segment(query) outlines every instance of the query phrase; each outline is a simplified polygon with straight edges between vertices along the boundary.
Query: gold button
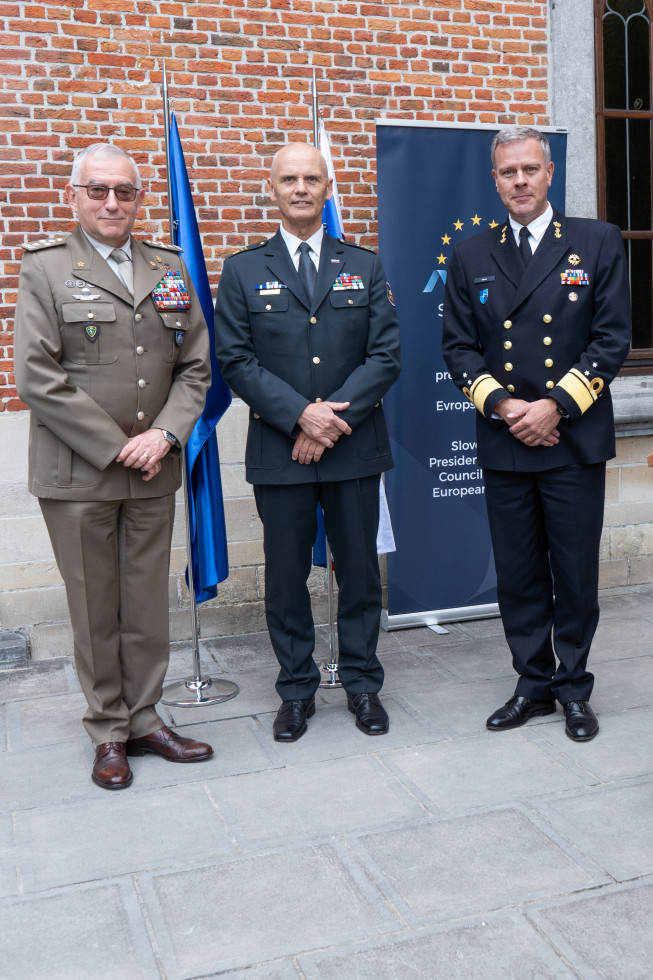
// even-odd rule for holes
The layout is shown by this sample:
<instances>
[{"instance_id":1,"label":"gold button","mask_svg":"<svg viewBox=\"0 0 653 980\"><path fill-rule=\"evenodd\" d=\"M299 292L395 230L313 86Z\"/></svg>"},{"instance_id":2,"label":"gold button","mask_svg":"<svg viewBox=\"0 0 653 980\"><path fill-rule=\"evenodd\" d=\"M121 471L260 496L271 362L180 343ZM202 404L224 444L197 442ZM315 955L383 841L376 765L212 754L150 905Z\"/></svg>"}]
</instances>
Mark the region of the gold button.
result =
<instances>
[{"instance_id":1,"label":"gold button","mask_svg":"<svg viewBox=\"0 0 653 980\"><path fill-rule=\"evenodd\" d=\"M353 301L350 297L350 299L348 299L348 303L349 305L353 305Z\"/></svg>"},{"instance_id":2,"label":"gold button","mask_svg":"<svg viewBox=\"0 0 653 980\"><path fill-rule=\"evenodd\" d=\"M549 337L544 337L543 340L544 345L546 345L548 346L552 344L552 339Z\"/></svg>"},{"instance_id":3,"label":"gold button","mask_svg":"<svg viewBox=\"0 0 653 980\"><path fill-rule=\"evenodd\" d=\"M324 400L320 397L316 397L315 401L316 403L320 403Z\"/></svg>"},{"instance_id":4,"label":"gold button","mask_svg":"<svg viewBox=\"0 0 653 980\"><path fill-rule=\"evenodd\" d=\"M503 324L504 328L509 329L512 327L512 321L508 320L505 320Z\"/></svg>"},{"instance_id":5,"label":"gold button","mask_svg":"<svg viewBox=\"0 0 653 980\"><path fill-rule=\"evenodd\" d=\"M543 317L543 322L548 324L548 323L552 322L552 316L549 314L545 314Z\"/></svg>"},{"instance_id":6,"label":"gold button","mask_svg":"<svg viewBox=\"0 0 653 980\"><path fill-rule=\"evenodd\" d=\"M139 388L143 389L146 385L146 381L143 379L139 379L138 384Z\"/></svg>"},{"instance_id":7,"label":"gold button","mask_svg":"<svg viewBox=\"0 0 653 980\"><path fill-rule=\"evenodd\" d=\"M260 419L260 415L258 413L254 413L254 419Z\"/></svg>"},{"instance_id":8,"label":"gold button","mask_svg":"<svg viewBox=\"0 0 653 980\"><path fill-rule=\"evenodd\" d=\"M137 414L137 419L139 420L143 420L145 416L144 413L145 412L139 411Z\"/></svg>"},{"instance_id":9,"label":"gold button","mask_svg":"<svg viewBox=\"0 0 653 980\"><path fill-rule=\"evenodd\" d=\"M374 406L375 409L380 407L380 403L378 401Z\"/></svg>"},{"instance_id":10,"label":"gold button","mask_svg":"<svg viewBox=\"0 0 653 980\"><path fill-rule=\"evenodd\" d=\"M144 349L141 345L136 348L136 352L139 356L143 354L144 353Z\"/></svg>"},{"instance_id":11,"label":"gold button","mask_svg":"<svg viewBox=\"0 0 653 980\"><path fill-rule=\"evenodd\" d=\"M547 368L549 368L553 366L553 361L551 358L547 358L544 363Z\"/></svg>"},{"instance_id":12,"label":"gold button","mask_svg":"<svg viewBox=\"0 0 653 980\"><path fill-rule=\"evenodd\" d=\"M182 325L183 324L179 321L176 321L176 325L177 327L181 327Z\"/></svg>"},{"instance_id":13,"label":"gold button","mask_svg":"<svg viewBox=\"0 0 653 980\"><path fill-rule=\"evenodd\" d=\"M140 322L142 320L142 316L140 313L136 313L134 318L136 322ZM167 316L167 314L164 314L164 316Z\"/></svg>"},{"instance_id":14,"label":"gold button","mask_svg":"<svg viewBox=\"0 0 653 980\"><path fill-rule=\"evenodd\" d=\"M513 366L512 363L508 362L504 364L504 366L505 370L509 372L513 370Z\"/></svg>"},{"instance_id":15,"label":"gold button","mask_svg":"<svg viewBox=\"0 0 653 980\"><path fill-rule=\"evenodd\" d=\"M87 316L89 319L93 319L94 318L94 314L93 313L89 311L87 315Z\"/></svg>"},{"instance_id":16,"label":"gold button","mask_svg":"<svg viewBox=\"0 0 653 980\"><path fill-rule=\"evenodd\" d=\"M512 348L512 342L510 341L505 341L503 347L508 350Z\"/></svg>"},{"instance_id":17,"label":"gold button","mask_svg":"<svg viewBox=\"0 0 653 980\"><path fill-rule=\"evenodd\" d=\"M271 303L266 305L266 310L269 311L272 309Z\"/></svg>"},{"instance_id":18,"label":"gold button","mask_svg":"<svg viewBox=\"0 0 653 980\"><path fill-rule=\"evenodd\" d=\"M507 384L507 389L510 393L514 393L514 391L515 389L513 385L509 384L508 386Z\"/></svg>"},{"instance_id":19,"label":"gold button","mask_svg":"<svg viewBox=\"0 0 653 980\"><path fill-rule=\"evenodd\" d=\"M550 380L546 382L546 388L549 390L553 388L555 385L554 381Z\"/></svg>"},{"instance_id":20,"label":"gold button","mask_svg":"<svg viewBox=\"0 0 653 980\"><path fill-rule=\"evenodd\" d=\"M310 323L312 324L316 324L317 322L317 318L314 316L310 318Z\"/></svg>"},{"instance_id":21,"label":"gold button","mask_svg":"<svg viewBox=\"0 0 653 980\"><path fill-rule=\"evenodd\" d=\"M318 364L320 363L320 359L318 356L314 356L316 357L313 357L313 363L317 365Z\"/></svg>"}]
</instances>

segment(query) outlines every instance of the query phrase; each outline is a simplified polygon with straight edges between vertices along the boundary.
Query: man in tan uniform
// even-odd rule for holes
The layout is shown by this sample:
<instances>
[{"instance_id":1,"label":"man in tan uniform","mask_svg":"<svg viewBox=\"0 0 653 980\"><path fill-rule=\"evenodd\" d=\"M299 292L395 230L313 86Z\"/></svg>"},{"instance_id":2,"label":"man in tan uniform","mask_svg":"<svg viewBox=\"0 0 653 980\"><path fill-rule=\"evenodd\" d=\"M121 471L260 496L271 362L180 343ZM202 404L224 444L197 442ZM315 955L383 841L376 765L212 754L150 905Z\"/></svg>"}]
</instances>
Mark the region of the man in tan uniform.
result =
<instances>
[{"instance_id":1,"label":"man in tan uniform","mask_svg":"<svg viewBox=\"0 0 653 980\"><path fill-rule=\"evenodd\" d=\"M73 631L77 672L88 706L83 722L96 748L92 779L106 789L125 788L133 779L126 756L153 752L173 762L195 762L212 756L211 746L178 736L164 726L156 711L169 658L168 573L176 491L181 481L181 450L203 408L210 377L208 334L197 295L176 247L132 239L131 232L144 195L136 165L129 155L113 145L93 144L77 156L65 195L79 223L73 234L27 245L22 265L15 324L15 376L19 396L30 406L29 491L38 497L66 589Z\"/></svg>"}]
</instances>

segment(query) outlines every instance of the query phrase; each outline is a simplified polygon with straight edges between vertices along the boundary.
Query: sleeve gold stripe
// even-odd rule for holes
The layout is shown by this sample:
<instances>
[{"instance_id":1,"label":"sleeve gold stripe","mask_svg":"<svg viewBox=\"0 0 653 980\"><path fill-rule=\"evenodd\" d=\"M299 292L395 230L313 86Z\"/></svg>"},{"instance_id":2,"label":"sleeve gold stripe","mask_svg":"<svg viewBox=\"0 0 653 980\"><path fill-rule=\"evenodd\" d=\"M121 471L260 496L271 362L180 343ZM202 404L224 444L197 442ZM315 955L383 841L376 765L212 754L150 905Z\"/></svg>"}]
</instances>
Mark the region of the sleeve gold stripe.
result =
<instances>
[{"instance_id":1,"label":"sleeve gold stripe","mask_svg":"<svg viewBox=\"0 0 653 980\"><path fill-rule=\"evenodd\" d=\"M490 375L480 375L474 382L471 387L471 399L479 412L484 415L484 406L487 398L492 392L503 387Z\"/></svg>"},{"instance_id":2,"label":"sleeve gold stripe","mask_svg":"<svg viewBox=\"0 0 653 980\"><path fill-rule=\"evenodd\" d=\"M596 392L587 378L580 372L577 369L573 368L558 382L558 386L564 389L576 403L582 414L586 412L592 405L598 396L598 392Z\"/></svg>"}]
</instances>

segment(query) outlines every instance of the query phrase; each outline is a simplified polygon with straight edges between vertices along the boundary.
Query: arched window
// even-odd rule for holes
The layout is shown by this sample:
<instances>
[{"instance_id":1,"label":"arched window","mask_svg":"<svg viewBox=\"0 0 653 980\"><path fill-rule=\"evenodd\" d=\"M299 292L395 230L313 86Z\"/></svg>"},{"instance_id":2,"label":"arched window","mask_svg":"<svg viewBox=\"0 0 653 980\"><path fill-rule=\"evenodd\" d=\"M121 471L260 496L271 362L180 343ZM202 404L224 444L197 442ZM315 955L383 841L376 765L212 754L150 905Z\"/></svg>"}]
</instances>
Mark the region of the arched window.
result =
<instances>
[{"instance_id":1,"label":"arched window","mask_svg":"<svg viewBox=\"0 0 653 980\"><path fill-rule=\"evenodd\" d=\"M622 230L630 272L633 315L632 351L623 373L653 373L653 202L651 64L653 3L649 0L595 0L597 79L597 122L599 217L618 225Z\"/></svg>"}]
</instances>

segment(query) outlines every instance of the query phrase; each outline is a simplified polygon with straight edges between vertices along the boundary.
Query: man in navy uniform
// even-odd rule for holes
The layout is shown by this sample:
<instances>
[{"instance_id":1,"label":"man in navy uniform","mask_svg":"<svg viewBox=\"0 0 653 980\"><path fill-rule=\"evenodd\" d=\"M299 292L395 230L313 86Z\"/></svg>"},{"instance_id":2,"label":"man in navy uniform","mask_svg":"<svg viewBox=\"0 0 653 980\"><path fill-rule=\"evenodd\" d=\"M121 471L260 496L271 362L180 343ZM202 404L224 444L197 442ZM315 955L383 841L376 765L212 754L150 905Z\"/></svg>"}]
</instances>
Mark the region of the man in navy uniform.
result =
<instances>
[{"instance_id":1,"label":"man in navy uniform","mask_svg":"<svg viewBox=\"0 0 653 980\"><path fill-rule=\"evenodd\" d=\"M381 400L399 373L399 330L391 293L378 257L372 251L324 234L321 214L332 187L322 155L308 144L296 142L283 147L274 157L267 188L281 215L281 228L271 239L246 248L225 261L217 296L215 324L217 354L225 380L250 407L245 469L264 527L266 615L271 641L280 665L276 688L283 701L274 724L274 739L291 743L303 735L316 706L314 696L321 676L313 658L314 628L307 584L319 502L322 506L338 584L339 674L358 728L371 736L388 730L388 717L378 697L384 672L376 654L381 605L381 588L376 550L380 474L393 465Z\"/></svg>"},{"instance_id":2,"label":"man in navy uniform","mask_svg":"<svg viewBox=\"0 0 653 980\"><path fill-rule=\"evenodd\" d=\"M443 354L454 381L476 407L478 455L484 474L489 522L495 557L499 606L518 679L514 696L488 719L487 728L493 732L518 727L534 716L554 713L557 700L564 708L567 736L585 742L598 734L598 721L589 703L594 677L586 668L590 647L598 621L598 564L603 515L606 460L615 455L614 421L609 386L628 352L630 337L629 287L623 242L618 227L597 220L568 218L552 209L546 198L554 170L547 137L536 129L518 128L497 133L492 144L492 174L509 218L502 224L455 247L448 271L444 303Z\"/></svg>"}]
</instances>

